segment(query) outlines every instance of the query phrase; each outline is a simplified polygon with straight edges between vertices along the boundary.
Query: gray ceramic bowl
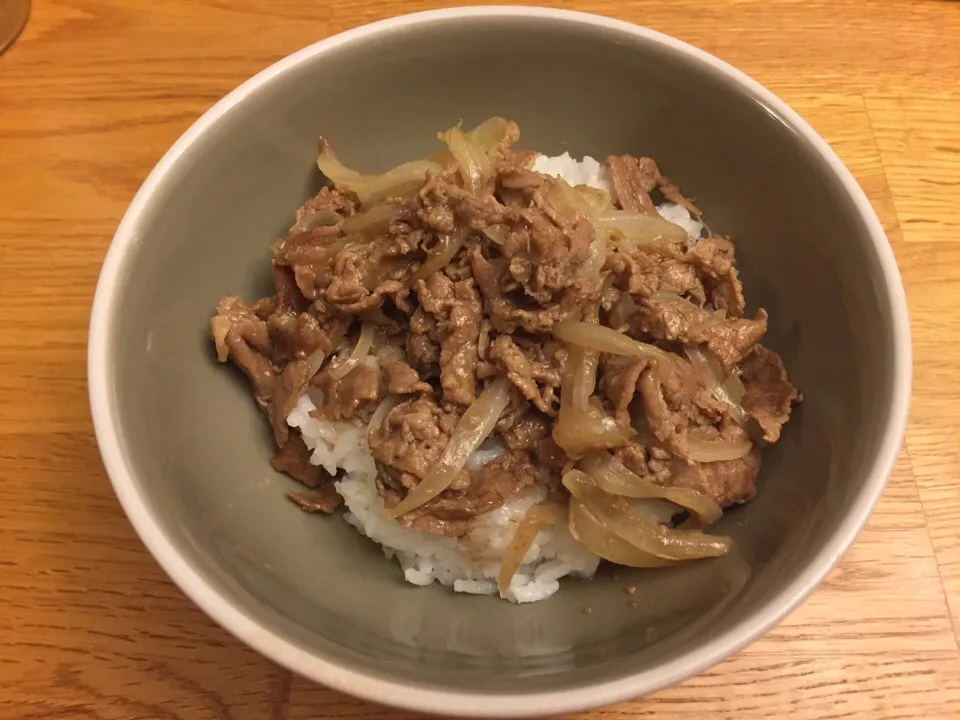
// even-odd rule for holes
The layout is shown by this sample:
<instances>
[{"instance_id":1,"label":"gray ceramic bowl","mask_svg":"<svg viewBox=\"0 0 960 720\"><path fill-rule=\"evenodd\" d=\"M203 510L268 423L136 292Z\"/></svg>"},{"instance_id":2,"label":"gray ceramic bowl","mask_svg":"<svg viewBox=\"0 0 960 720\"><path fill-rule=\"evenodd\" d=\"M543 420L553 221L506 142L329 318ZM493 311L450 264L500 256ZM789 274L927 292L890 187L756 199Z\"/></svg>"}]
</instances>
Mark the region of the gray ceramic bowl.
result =
<instances>
[{"instance_id":1,"label":"gray ceramic bowl","mask_svg":"<svg viewBox=\"0 0 960 720\"><path fill-rule=\"evenodd\" d=\"M206 113L161 160L134 200L113 240L98 286L90 333L89 380L98 441L117 494L146 545L178 585L215 620L264 655L311 679L374 701L450 715L521 716L566 712L618 701L669 686L717 662L768 630L816 586L854 539L883 490L904 430L910 385L909 328L902 286L885 235L864 194L827 145L788 107L746 76L701 51L649 30L595 16L541 9L468 8L414 15L363 27L310 46L255 76ZM724 559L657 571L603 571L591 582L568 581L553 599L525 606L405 585L396 566L339 518L309 517L284 498L292 482L269 470L269 434L238 374L214 365L207 321L218 298L232 292L255 298L269 288L268 244L288 227L293 210L316 189L315 142L320 133L332 138L341 157L364 170L382 169L432 151L435 132L462 119L469 125L496 113L520 122L526 147L598 157L625 152L650 155L700 204L714 229L734 236L749 304L770 311L769 344L781 353L807 400L765 459L757 501L727 514L719 529L734 536L739 552ZM632 599L622 589L628 582L640 588Z\"/></svg>"}]
</instances>

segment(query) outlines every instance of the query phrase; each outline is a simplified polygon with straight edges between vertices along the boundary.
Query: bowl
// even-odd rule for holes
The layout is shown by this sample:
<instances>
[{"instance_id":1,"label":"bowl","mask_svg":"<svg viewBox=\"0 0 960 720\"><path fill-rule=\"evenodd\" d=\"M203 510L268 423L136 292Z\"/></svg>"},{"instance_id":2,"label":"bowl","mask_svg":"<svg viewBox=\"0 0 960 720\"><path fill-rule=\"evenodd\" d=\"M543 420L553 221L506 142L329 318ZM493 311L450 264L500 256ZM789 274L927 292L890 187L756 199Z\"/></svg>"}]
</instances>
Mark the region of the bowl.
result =
<instances>
[{"instance_id":1,"label":"bowl","mask_svg":"<svg viewBox=\"0 0 960 720\"><path fill-rule=\"evenodd\" d=\"M910 339L903 291L888 241L864 194L827 144L795 113L760 85L712 56L656 32L606 18L565 11L516 7L452 9L397 18L351 30L299 51L248 80L201 117L165 155L139 190L116 234L100 275L89 336L89 386L98 442L117 495L147 547L186 594L226 629L269 658L310 679L372 701L450 716L528 716L570 712L623 700L667 687L713 665L770 629L812 590L850 545L883 491L904 431L910 387ZM404 584L398 568L343 520L305 515L284 497L292 482L270 470L271 440L242 378L214 364L207 322L218 298L231 293L253 299L269 291L269 244L288 227L294 210L319 187L315 144L320 133L332 139L341 158L366 172L432 153L436 131L462 120L469 126L491 115L516 119L524 134L523 145L552 154L649 154L700 206L714 231L733 236L750 309L766 307L772 319L765 343L780 353L806 400L764 460L757 500L726 514L718 530L732 535L738 550L725 558L661 570L606 569L591 581L565 581L559 594L527 606Z\"/></svg>"}]
</instances>

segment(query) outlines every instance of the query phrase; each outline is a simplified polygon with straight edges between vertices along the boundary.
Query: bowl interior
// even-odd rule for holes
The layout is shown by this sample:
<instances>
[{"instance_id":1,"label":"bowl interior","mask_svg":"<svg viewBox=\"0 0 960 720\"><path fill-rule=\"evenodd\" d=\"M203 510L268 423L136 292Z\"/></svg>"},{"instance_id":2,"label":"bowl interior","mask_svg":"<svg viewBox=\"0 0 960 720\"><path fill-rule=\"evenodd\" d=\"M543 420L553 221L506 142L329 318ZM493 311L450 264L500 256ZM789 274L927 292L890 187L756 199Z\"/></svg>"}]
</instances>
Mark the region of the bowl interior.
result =
<instances>
[{"instance_id":1,"label":"bowl interior","mask_svg":"<svg viewBox=\"0 0 960 720\"><path fill-rule=\"evenodd\" d=\"M887 297L870 237L842 185L787 121L721 72L664 45L618 30L557 19L484 18L440 20L380 31L375 39L342 43L288 68L237 101L180 154L131 228L135 246L121 270L121 300L113 308L109 341L117 419L138 490L181 555L222 595L278 636L338 664L415 686L506 693L572 689L657 667L750 620L812 562L854 503L863 502L864 483L890 413L893 343ZM766 343L781 353L805 399L778 445L764 455L759 497L753 504L728 512L719 529L734 536L738 550L727 558L658 571L603 570L593 582L564 581L562 591L547 601L524 606L404 584L397 566L340 519L305 515L283 497L294 483L269 469L270 438L240 374L215 364L206 328L216 301L229 293L253 299L270 290L268 244L284 232L295 208L316 189L315 144L320 133L330 138L344 162L371 172L433 152L436 132L461 120L468 126L494 114L515 119L523 132L522 145L549 154L648 154L700 205L711 228L734 238L750 311L763 306L772 316Z\"/></svg>"}]
</instances>

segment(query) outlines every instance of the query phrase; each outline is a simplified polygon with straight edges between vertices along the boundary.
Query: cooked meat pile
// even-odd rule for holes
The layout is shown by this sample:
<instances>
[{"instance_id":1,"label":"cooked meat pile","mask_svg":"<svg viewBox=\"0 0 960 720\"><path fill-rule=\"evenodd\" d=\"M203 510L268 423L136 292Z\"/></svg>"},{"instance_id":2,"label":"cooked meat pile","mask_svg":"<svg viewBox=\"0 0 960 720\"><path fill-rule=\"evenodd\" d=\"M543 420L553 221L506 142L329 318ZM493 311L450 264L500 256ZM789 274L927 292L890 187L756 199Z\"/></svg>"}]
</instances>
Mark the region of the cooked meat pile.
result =
<instances>
[{"instance_id":1,"label":"cooked meat pile","mask_svg":"<svg viewBox=\"0 0 960 720\"><path fill-rule=\"evenodd\" d=\"M272 464L307 486L291 497L305 510L332 512L341 502L329 474L308 462L310 450L285 420L302 393L310 392L319 419L368 423L368 442L378 468L377 487L387 509L396 508L432 471L448 462L447 447L467 411L485 393L506 398L486 443L505 448L498 458L472 471L459 462L442 490L398 517L404 527L456 537L470 531L476 518L525 488L542 485L557 503L570 497L561 479L581 458L607 451L635 474L660 487L694 489L724 507L752 499L763 447L777 441L794 404L801 400L777 354L759 344L767 329L767 312L747 313L731 240L711 233L695 240L657 214L656 203L677 203L699 219L699 210L646 158L611 156L605 162L613 193L578 186L532 171L534 153L511 150L520 133L513 123L494 118L468 134L455 127L442 135L449 151L378 176L362 176L342 166L322 140L319 167L334 181L299 209L289 234L271 247L274 294L251 304L233 296L221 300L210 324L220 362L231 360L248 376L256 401L272 426L278 450Z\"/></svg>"}]
</instances>

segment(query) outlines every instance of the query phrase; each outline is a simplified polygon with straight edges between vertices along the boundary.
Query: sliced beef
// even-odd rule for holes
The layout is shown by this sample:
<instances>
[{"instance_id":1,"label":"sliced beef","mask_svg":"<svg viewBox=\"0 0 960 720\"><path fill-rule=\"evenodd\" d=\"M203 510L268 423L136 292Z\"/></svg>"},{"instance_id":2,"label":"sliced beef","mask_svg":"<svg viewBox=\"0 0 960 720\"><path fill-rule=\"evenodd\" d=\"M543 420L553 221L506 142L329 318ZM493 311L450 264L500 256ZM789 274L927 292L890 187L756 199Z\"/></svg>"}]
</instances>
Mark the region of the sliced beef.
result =
<instances>
[{"instance_id":1,"label":"sliced beef","mask_svg":"<svg viewBox=\"0 0 960 720\"><path fill-rule=\"evenodd\" d=\"M528 452L513 451L504 454L469 474L469 483L460 490L447 490L431 501L401 519L401 524L419 531L454 537L462 536L474 528L478 516L502 506L509 498L524 489L546 481L546 476L537 466Z\"/></svg>"},{"instance_id":2,"label":"sliced beef","mask_svg":"<svg viewBox=\"0 0 960 720\"><path fill-rule=\"evenodd\" d=\"M563 365L563 355L558 356L550 351L551 345L532 344L525 352L509 335L500 335L489 344L488 357L493 364L501 369L522 394L529 401L541 412L549 416L555 416L559 405L558 391L561 384L561 372Z\"/></svg>"},{"instance_id":3,"label":"sliced beef","mask_svg":"<svg viewBox=\"0 0 960 720\"><path fill-rule=\"evenodd\" d=\"M673 464L672 456L666 450L635 441L621 448L614 450L613 454L630 470L640 476L658 485L666 485L671 477Z\"/></svg>"},{"instance_id":4,"label":"sliced beef","mask_svg":"<svg viewBox=\"0 0 960 720\"><path fill-rule=\"evenodd\" d=\"M655 484L665 487L677 487L694 489L710 497L723 507L736 503L746 502L754 497L756 490L755 484L760 466L760 450L755 448L742 459L707 463L693 463L674 457L665 449L634 442L613 452L628 469Z\"/></svg>"},{"instance_id":5,"label":"sliced beef","mask_svg":"<svg viewBox=\"0 0 960 720\"><path fill-rule=\"evenodd\" d=\"M694 267L684 260L684 251L680 246L668 245L655 249L650 248L618 251L612 257L608 257L608 266L612 269L615 287L639 299L655 297L662 293L686 297L701 306L707 299L706 290Z\"/></svg>"},{"instance_id":6,"label":"sliced beef","mask_svg":"<svg viewBox=\"0 0 960 720\"><path fill-rule=\"evenodd\" d=\"M670 478L660 483L666 486L688 488L696 490L712 498L722 507L747 502L753 499L756 493L756 481L760 470L761 458L760 450L756 447L742 458L735 460L700 463L673 462Z\"/></svg>"},{"instance_id":7,"label":"sliced beef","mask_svg":"<svg viewBox=\"0 0 960 720\"><path fill-rule=\"evenodd\" d=\"M271 349L267 325L251 308L235 297L227 297L218 304L216 314L211 320L211 334L214 340L219 362L225 362L230 359L243 371L250 381L256 401L261 408L266 408L272 396L277 378L277 373L268 358Z\"/></svg>"},{"instance_id":8,"label":"sliced beef","mask_svg":"<svg viewBox=\"0 0 960 720\"><path fill-rule=\"evenodd\" d=\"M704 345L721 363L727 372L732 372L736 366L760 340L767 330L767 314L761 308L754 319L727 319L718 312L712 312L683 300L654 297L641 301L638 312L631 317L634 332L646 333L657 339L678 342L688 345Z\"/></svg>"},{"instance_id":9,"label":"sliced beef","mask_svg":"<svg viewBox=\"0 0 960 720\"><path fill-rule=\"evenodd\" d=\"M321 467L310 464L311 451L306 446L299 432L294 429L290 434L287 442L278 449L271 461L271 465L276 471L285 473L310 489L315 489L328 482L332 481L332 477Z\"/></svg>"},{"instance_id":10,"label":"sliced beef","mask_svg":"<svg viewBox=\"0 0 960 720\"><path fill-rule=\"evenodd\" d=\"M333 483L329 483L316 490L293 492L288 494L288 498L305 511L310 513L321 512L329 515L339 508L344 502Z\"/></svg>"},{"instance_id":11,"label":"sliced beef","mask_svg":"<svg viewBox=\"0 0 960 720\"><path fill-rule=\"evenodd\" d=\"M716 309L725 311L728 317L739 318L743 316L745 308L743 290L735 264L733 244L726 238L715 235L711 235L706 239L692 245L684 257L684 263L694 270L706 289L709 301Z\"/></svg>"},{"instance_id":12,"label":"sliced beef","mask_svg":"<svg viewBox=\"0 0 960 720\"><path fill-rule=\"evenodd\" d=\"M368 440L372 454L377 462L396 471L398 479L403 487L408 488L415 486L437 462L459 418L459 414L443 408L428 395L402 401L387 414L380 428L369 428Z\"/></svg>"},{"instance_id":13,"label":"sliced beef","mask_svg":"<svg viewBox=\"0 0 960 720\"><path fill-rule=\"evenodd\" d=\"M427 397L402 402L387 415L382 428L372 428L368 435L372 453L382 469L378 479L378 489L388 508L394 506L424 478L440 457L459 418L457 414L445 410ZM473 473L465 470L449 488L427 503L399 519L401 524L420 531L449 536L460 536L472 529L476 516L500 506L513 493L542 479L529 454L522 451L510 451Z\"/></svg>"},{"instance_id":14,"label":"sliced beef","mask_svg":"<svg viewBox=\"0 0 960 720\"><path fill-rule=\"evenodd\" d=\"M664 383L661 379L656 368L648 367L642 370L637 381L640 403L649 428L656 440L672 453L686 459L690 454L689 446L690 432L695 431L698 437L704 439L720 438L721 434L716 425L724 419L724 410L704 386L690 364L678 359L674 364L674 371Z\"/></svg>"},{"instance_id":15,"label":"sliced beef","mask_svg":"<svg viewBox=\"0 0 960 720\"><path fill-rule=\"evenodd\" d=\"M632 426L632 420L629 409L638 390L641 373L648 367L649 362L645 360L632 360L628 358L606 355L603 359L599 374L599 388L604 395L612 404L614 408L614 416L618 423L627 427Z\"/></svg>"},{"instance_id":16,"label":"sliced beef","mask_svg":"<svg viewBox=\"0 0 960 720\"><path fill-rule=\"evenodd\" d=\"M285 420L296 405L298 399L306 390L310 380L309 373L309 363L305 360L297 359L288 363L275 384L270 404L267 409L267 416L270 421L274 431L274 436L278 446L282 447L287 440L290 429Z\"/></svg>"},{"instance_id":17,"label":"sliced beef","mask_svg":"<svg viewBox=\"0 0 960 720\"><path fill-rule=\"evenodd\" d=\"M345 420L359 417L365 419L371 415L382 398L383 392L380 370L363 363L358 364L341 376L343 361L336 358L312 380L312 386L319 389L322 400L319 407L311 413L315 418L334 421Z\"/></svg>"},{"instance_id":18,"label":"sliced beef","mask_svg":"<svg viewBox=\"0 0 960 720\"><path fill-rule=\"evenodd\" d=\"M385 355L378 356L378 362L384 384L389 393L401 395L411 395L432 392L432 387L427 383L422 381L416 371L406 363L401 360Z\"/></svg>"},{"instance_id":19,"label":"sliced beef","mask_svg":"<svg viewBox=\"0 0 960 720\"><path fill-rule=\"evenodd\" d=\"M788 421L793 405L802 401L802 397L789 380L782 360L777 353L758 345L742 364L742 377L746 390L742 403L745 410L758 422L763 433L763 440L771 444L779 441L782 425Z\"/></svg>"},{"instance_id":20,"label":"sliced beef","mask_svg":"<svg viewBox=\"0 0 960 720\"><path fill-rule=\"evenodd\" d=\"M505 445L511 450L534 452L538 451L543 440L549 436L552 428L552 422L548 417L536 412L528 412L503 434Z\"/></svg>"},{"instance_id":21,"label":"sliced beef","mask_svg":"<svg viewBox=\"0 0 960 720\"><path fill-rule=\"evenodd\" d=\"M607 157L605 162L609 171L618 204L625 211L655 214L656 208L648 193L656 188L659 171L654 161L648 158L638 158L628 155Z\"/></svg>"},{"instance_id":22,"label":"sliced beef","mask_svg":"<svg viewBox=\"0 0 960 720\"><path fill-rule=\"evenodd\" d=\"M417 290L421 310L433 317L424 326L429 328L425 334L440 345L439 362L444 401L467 407L476 397L476 367L478 359L477 350L482 312L479 295L472 279L453 281L445 273L438 273L418 283Z\"/></svg>"},{"instance_id":23,"label":"sliced beef","mask_svg":"<svg viewBox=\"0 0 960 720\"><path fill-rule=\"evenodd\" d=\"M487 259L476 249L471 256L473 272L483 300L483 308L494 330L504 333L511 333L519 329L535 334L549 334L556 323L569 318L581 310L576 290L569 289L561 293L558 301L544 306L527 299L510 272L505 258Z\"/></svg>"},{"instance_id":24,"label":"sliced beef","mask_svg":"<svg viewBox=\"0 0 960 720\"><path fill-rule=\"evenodd\" d=\"M658 189L666 201L683 206L695 217L699 218L701 214L699 208L682 195L677 185L662 175L655 162L649 158L639 158L629 155L610 156L605 159L614 187L616 198L622 209L634 212L646 212L652 214L657 212L649 194Z\"/></svg>"}]
</instances>

